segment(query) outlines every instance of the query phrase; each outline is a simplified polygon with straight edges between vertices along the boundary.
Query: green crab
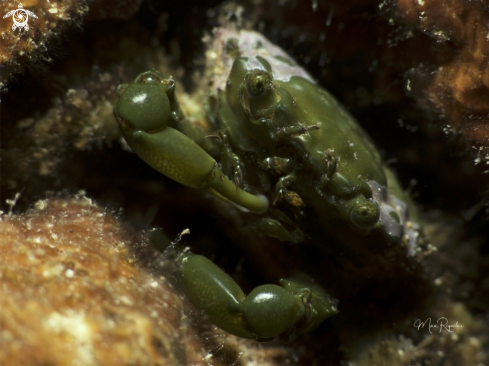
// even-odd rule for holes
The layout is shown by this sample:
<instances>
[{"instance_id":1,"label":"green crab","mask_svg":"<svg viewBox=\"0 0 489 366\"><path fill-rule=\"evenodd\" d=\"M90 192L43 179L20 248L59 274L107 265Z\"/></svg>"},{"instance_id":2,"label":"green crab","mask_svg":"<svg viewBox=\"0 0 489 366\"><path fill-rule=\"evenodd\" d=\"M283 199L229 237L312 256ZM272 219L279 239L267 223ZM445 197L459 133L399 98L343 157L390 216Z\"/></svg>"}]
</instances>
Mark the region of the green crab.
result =
<instances>
[{"instance_id":1,"label":"green crab","mask_svg":"<svg viewBox=\"0 0 489 366\"><path fill-rule=\"evenodd\" d=\"M299 244L308 240L308 234L301 231L300 222L306 208L315 215L322 228L350 250L358 252L380 251L390 247L403 247L406 256L413 256L420 251L420 226L415 209L394 175L383 163L377 150L366 133L333 96L323 89L283 51L257 32L220 29L215 31L207 53L209 66L205 76L209 90L205 108L210 125L216 133L212 140L192 125L182 112L175 94L175 81L155 69L141 73L131 84L121 84L118 89L119 100L113 111L125 139L134 152L155 169L182 184L205 191L240 208L257 214L257 231L272 238ZM337 312L336 301L320 286L303 275L296 274L280 281L281 286L271 285L259 286L246 297L237 284L212 262L177 245L172 252L184 280L185 287L191 301L206 312L212 322L232 334L258 340L267 340L278 335L287 340L312 330L328 317ZM278 203L282 206L280 210L271 208Z\"/></svg>"}]
</instances>

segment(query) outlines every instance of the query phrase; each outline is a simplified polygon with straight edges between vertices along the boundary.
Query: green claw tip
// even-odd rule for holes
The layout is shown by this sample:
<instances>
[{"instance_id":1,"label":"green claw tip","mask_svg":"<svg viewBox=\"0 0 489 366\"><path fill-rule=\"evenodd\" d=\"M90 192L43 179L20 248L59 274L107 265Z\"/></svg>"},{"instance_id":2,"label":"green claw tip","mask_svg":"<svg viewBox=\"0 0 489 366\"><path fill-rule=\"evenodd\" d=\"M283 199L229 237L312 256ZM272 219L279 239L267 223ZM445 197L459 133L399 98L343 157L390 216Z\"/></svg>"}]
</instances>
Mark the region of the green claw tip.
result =
<instances>
[{"instance_id":1,"label":"green claw tip","mask_svg":"<svg viewBox=\"0 0 489 366\"><path fill-rule=\"evenodd\" d=\"M303 273L295 270L287 279L280 280L280 284L289 291L296 293L301 294L303 303L306 308L307 315L303 322L295 330L295 334L302 334L307 333L313 330L327 318L338 313L338 300L332 297L318 284L312 281L310 277Z\"/></svg>"}]
</instances>

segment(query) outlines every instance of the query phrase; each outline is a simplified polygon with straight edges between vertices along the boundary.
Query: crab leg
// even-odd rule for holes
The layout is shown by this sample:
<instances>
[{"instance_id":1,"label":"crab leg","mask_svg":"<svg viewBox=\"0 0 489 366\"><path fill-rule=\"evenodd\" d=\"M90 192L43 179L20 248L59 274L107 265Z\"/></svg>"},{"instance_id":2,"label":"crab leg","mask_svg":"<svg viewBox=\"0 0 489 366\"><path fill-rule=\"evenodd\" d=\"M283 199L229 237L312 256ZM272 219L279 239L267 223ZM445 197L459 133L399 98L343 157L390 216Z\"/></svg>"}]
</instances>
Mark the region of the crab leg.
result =
<instances>
[{"instance_id":1,"label":"crab leg","mask_svg":"<svg viewBox=\"0 0 489 366\"><path fill-rule=\"evenodd\" d=\"M246 296L236 282L215 264L204 256L191 253L187 248L176 242L163 249L170 242L160 229L153 229L148 235L150 242L175 260L182 278L185 291L191 302L208 316L210 321L227 332L240 337L262 341L267 341L276 336L280 336L281 340L287 342L291 341L298 335L312 331L326 318L337 313L337 300L333 299L321 286L315 283L306 275L300 272L293 273L289 278L280 280L280 286L272 284L261 285L254 289Z\"/></svg>"},{"instance_id":2,"label":"crab leg","mask_svg":"<svg viewBox=\"0 0 489 366\"><path fill-rule=\"evenodd\" d=\"M172 78L165 78L159 71L152 70L142 74L131 84L122 84L118 89L119 100L114 109L114 114L124 137L126 141L136 154L151 166L166 176L192 188L207 189L209 193L223 197L235 204L255 213L262 213L268 209L268 200L263 195L254 195L235 186L218 167L216 161L196 143L181 132L169 126L182 118L181 112L174 94L175 85Z\"/></svg>"}]
</instances>

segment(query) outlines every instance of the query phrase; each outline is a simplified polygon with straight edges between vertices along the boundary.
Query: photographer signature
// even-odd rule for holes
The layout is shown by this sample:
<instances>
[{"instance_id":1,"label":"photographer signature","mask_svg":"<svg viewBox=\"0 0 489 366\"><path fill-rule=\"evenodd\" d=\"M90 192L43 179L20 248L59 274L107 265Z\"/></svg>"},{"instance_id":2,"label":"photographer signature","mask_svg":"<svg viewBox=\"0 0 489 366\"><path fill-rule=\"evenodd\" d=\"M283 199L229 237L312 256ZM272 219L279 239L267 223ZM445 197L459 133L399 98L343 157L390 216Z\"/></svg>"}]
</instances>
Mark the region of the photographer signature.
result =
<instances>
[{"instance_id":1,"label":"photographer signature","mask_svg":"<svg viewBox=\"0 0 489 366\"><path fill-rule=\"evenodd\" d=\"M440 317L436 322L437 323L433 324L431 318L427 318L424 322L419 319L416 320L413 325L418 330L420 330L420 328L424 328L425 326L426 325L430 333L432 333L432 328L434 328L434 331L439 330L438 332L441 333L442 329L444 329L449 332L454 332L453 328L463 328L463 325L459 324L458 325L458 321L454 324L450 324L448 323L448 319L444 317Z\"/></svg>"}]
</instances>

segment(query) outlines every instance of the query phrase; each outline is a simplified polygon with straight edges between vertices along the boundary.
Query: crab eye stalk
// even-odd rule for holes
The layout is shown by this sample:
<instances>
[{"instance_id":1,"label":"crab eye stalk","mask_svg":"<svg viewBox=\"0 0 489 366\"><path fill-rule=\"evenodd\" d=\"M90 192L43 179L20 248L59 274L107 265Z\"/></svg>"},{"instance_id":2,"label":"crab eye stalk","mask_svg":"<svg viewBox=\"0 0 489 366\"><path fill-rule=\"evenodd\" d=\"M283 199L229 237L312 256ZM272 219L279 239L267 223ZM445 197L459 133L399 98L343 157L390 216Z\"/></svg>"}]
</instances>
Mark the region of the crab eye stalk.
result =
<instances>
[{"instance_id":1,"label":"crab eye stalk","mask_svg":"<svg viewBox=\"0 0 489 366\"><path fill-rule=\"evenodd\" d=\"M378 221L380 216L380 212L379 207L377 203L372 201L365 201L367 202L357 204L351 209L350 214L350 218L352 223L357 226L364 229L369 229L375 226Z\"/></svg>"},{"instance_id":2,"label":"crab eye stalk","mask_svg":"<svg viewBox=\"0 0 489 366\"><path fill-rule=\"evenodd\" d=\"M272 87L272 78L268 72L261 70L255 70L250 72L246 75L246 89L248 93L251 98L257 98L266 95L268 91L270 91Z\"/></svg>"},{"instance_id":3,"label":"crab eye stalk","mask_svg":"<svg viewBox=\"0 0 489 366\"><path fill-rule=\"evenodd\" d=\"M256 120L264 118L272 118L276 107L281 98L276 91L276 87L273 82L273 77L267 71L256 69L247 73L243 82L240 87L240 98L242 107L254 124Z\"/></svg>"}]
</instances>

